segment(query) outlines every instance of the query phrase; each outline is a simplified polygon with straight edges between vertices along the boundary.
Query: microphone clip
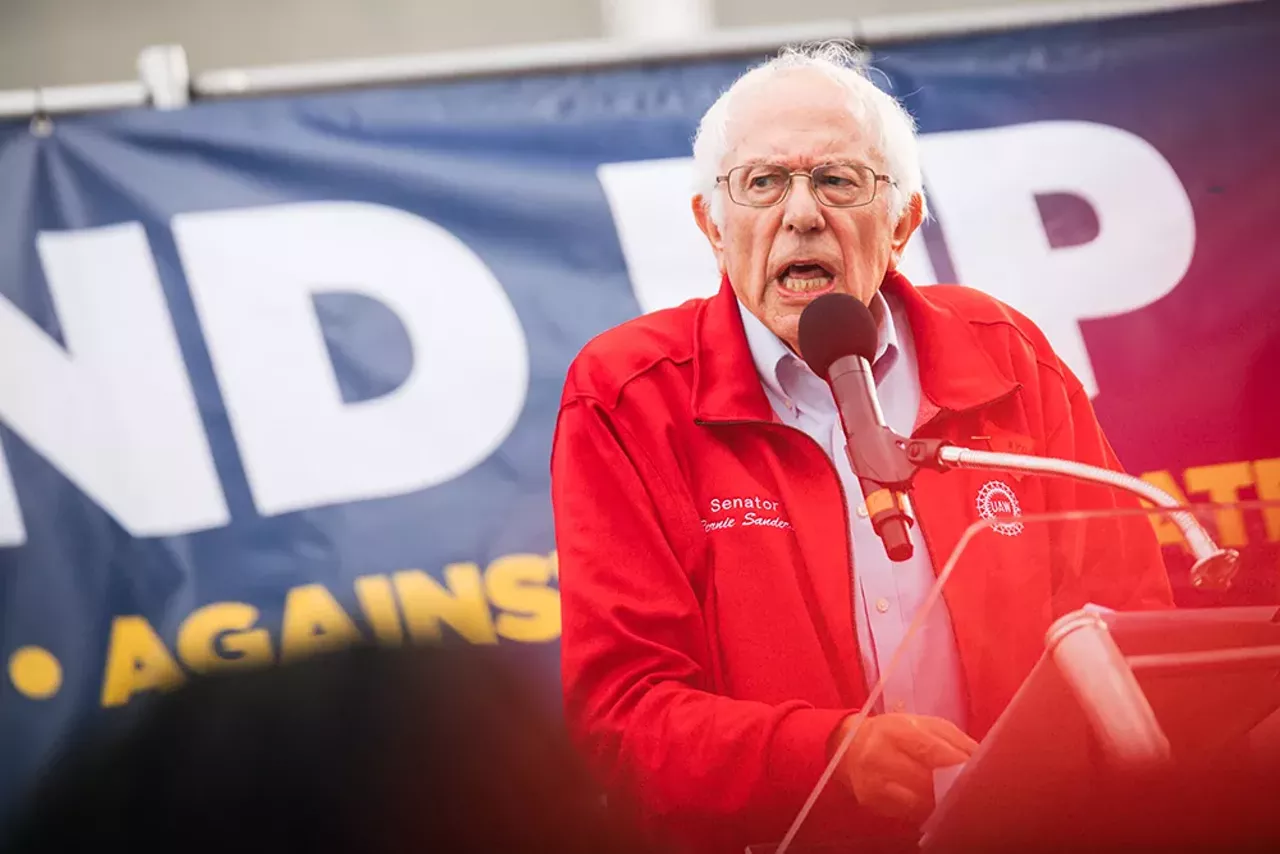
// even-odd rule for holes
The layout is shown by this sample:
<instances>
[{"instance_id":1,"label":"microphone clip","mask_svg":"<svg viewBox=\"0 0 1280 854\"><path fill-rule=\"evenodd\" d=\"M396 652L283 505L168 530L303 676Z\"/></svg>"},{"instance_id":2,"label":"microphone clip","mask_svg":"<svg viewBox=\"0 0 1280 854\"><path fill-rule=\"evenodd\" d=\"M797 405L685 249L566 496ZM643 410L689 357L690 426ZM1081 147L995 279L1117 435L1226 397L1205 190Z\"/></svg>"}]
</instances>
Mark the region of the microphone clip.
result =
<instances>
[{"instance_id":1,"label":"microphone clip","mask_svg":"<svg viewBox=\"0 0 1280 854\"><path fill-rule=\"evenodd\" d=\"M903 437L884 425L871 428L881 433L880 440L864 440L846 443L846 450L852 470L865 480L885 489L900 493L907 493L917 472L922 468L937 471L946 471L949 467L940 461L940 450L952 443L938 439L918 439Z\"/></svg>"}]
</instances>

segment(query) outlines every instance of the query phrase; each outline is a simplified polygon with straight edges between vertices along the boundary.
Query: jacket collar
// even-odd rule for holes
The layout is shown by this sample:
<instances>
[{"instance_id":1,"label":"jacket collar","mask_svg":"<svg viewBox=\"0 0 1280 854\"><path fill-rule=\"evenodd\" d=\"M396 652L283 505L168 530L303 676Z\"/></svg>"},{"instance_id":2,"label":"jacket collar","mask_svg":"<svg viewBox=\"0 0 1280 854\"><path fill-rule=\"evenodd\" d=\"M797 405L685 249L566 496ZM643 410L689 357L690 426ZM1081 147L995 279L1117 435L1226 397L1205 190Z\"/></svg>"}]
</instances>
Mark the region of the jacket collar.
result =
<instances>
[{"instance_id":1,"label":"jacket collar","mask_svg":"<svg viewBox=\"0 0 1280 854\"><path fill-rule=\"evenodd\" d=\"M947 305L934 300L896 271L889 271L882 285L900 299L909 321L915 346L925 410L957 412L980 408L1016 391L1019 383L1001 371L986 350L971 323ZM727 277L723 277L719 292L701 305L694 327L694 363L693 410L697 422L773 421L773 413L758 376L744 330L737 297Z\"/></svg>"}]
</instances>

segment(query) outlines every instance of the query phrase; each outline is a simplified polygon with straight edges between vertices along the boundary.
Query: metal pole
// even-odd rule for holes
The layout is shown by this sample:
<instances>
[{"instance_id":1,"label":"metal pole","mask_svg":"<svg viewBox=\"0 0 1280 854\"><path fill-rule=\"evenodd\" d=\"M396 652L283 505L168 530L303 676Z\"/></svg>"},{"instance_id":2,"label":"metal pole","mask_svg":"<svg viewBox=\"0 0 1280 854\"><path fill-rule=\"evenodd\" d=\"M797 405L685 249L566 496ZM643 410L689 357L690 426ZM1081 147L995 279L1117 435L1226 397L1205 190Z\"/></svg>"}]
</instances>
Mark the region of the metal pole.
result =
<instances>
[{"instance_id":1,"label":"metal pole","mask_svg":"<svg viewBox=\"0 0 1280 854\"><path fill-rule=\"evenodd\" d=\"M851 21L828 21L789 26L739 29L711 32L700 38L628 42L599 39L498 49L480 49L423 55L206 72L195 76L192 89L197 97L206 98L301 91L341 87L433 81L471 77L614 67L646 62L687 60L707 57L766 53L790 43L856 36L856 25Z\"/></svg>"},{"instance_id":2,"label":"metal pole","mask_svg":"<svg viewBox=\"0 0 1280 854\"><path fill-rule=\"evenodd\" d=\"M655 40L600 40L357 61L208 72L196 75L192 88L197 98L221 97L391 83L418 82L480 75L530 73L627 65L641 62L691 60L711 56L765 54L788 44L837 38L853 39L864 46L887 42L1110 18L1201 7L1233 5L1264 0L1082 0L1049 6L989 8L934 15L898 15L787 26L706 31L701 36Z\"/></svg>"},{"instance_id":3,"label":"metal pole","mask_svg":"<svg viewBox=\"0 0 1280 854\"><path fill-rule=\"evenodd\" d=\"M75 112L100 111L142 106L146 105L148 100L144 85L137 81L122 82L23 90L0 91L0 118L30 118L36 115L52 115Z\"/></svg>"},{"instance_id":4,"label":"metal pole","mask_svg":"<svg viewBox=\"0 0 1280 854\"><path fill-rule=\"evenodd\" d=\"M363 60L210 71L192 77L192 98L214 98L273 93L311 91L342 87L421 82L485 75L533 73L573 69L604 68L643 62L693 60L705 57L762 54L792 43L839 38L853 39L866 46L894 42L1166 12L1201 7L1236 5L1266 0L1090 0L1034 7L1009 6L934 14L908 14L725 31L699 29L702 14L668 11L662 41L645 37L650 25L641 20L649 7L676 7L679 0L646 0L621 0L635 17L616 25L633 37ZM0 91L0 118L115 109L147 105L149 92L140 81L24 90ZM694 0L695 7L711 0Z\"/></svg>"}]
</instances>

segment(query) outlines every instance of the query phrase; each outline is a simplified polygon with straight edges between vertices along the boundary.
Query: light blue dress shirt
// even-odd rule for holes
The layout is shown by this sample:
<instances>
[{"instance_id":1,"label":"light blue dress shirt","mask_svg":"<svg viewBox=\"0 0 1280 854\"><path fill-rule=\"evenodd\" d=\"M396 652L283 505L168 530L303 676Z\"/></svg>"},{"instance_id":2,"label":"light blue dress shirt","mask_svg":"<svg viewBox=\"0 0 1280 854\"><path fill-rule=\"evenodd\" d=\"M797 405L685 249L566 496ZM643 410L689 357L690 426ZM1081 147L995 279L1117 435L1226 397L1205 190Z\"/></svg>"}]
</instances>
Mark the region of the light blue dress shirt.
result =
<instances>
[{"instance_id":1,"label":"light blue dress shirt","mask_svg":"<svg viewBox=\"0 0 1280 854\"><path fill-rule=\"evenodd\" d=\"M848 504L854 566L854 605L856 632L869 691L883 673L889 673L879 711L898 711L942 717L964 729L967 716L966 691L948 609L940 600L908 650L908 658L891 672L888 665L935 580L934 564L917 527L912 527L913 556L902 564L890 561L865 511L861 489L844 452L845 439L835 402L828 385L747 309L739 303L746 336L764 391L781 422L799 429L815 440L835 464ZM909 324L898 302L878 292L869 306L878 323L879 343L873 370L880 402L888 426L903 436L912 432L921 400L916 354Z\"/></svg>"}]
</instances>

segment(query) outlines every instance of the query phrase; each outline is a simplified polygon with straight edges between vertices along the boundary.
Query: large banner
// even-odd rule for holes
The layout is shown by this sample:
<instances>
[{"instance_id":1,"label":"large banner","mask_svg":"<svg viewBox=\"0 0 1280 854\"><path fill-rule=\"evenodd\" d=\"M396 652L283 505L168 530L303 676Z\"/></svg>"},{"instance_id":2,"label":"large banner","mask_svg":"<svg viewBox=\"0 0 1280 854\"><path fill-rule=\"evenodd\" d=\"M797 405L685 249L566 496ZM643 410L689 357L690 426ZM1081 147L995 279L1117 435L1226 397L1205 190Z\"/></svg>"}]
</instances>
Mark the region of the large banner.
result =
<instances>
[{"instance_id":1,"label":"large banner","mask_svg":"<svg viewBox=\"0 0 1280 854\"><path fill-rule=\"evenodd\" d=\"M0 657L0 810L8 806L57 747L82 727L196 671L289 659L361 636L392 643L443 636L528 645L554 697L559 614L547 460L565 367L589 337L632 316L716 289L714 263L689 215L691 135L702 112L752 60L743 59L192 105L177 112L142 110L0 126ZM872 53L879 82L904 99L919 121L932 220L912 246L907 272L918 283L954 279L996 294L1033 318L1085 383L1127 467L1189 500L1280 498L1280 243L1274 236L1280 221L1280 14L1272 3L1211 10L886 47ZM1280 514L1224 514L1216 532L1226 544L1258 549L1280 540ZM1189 590L1180 572L1174 579L1184 605L1277 601L1276 578L1251 575L1218 599Z\"/></svg>"}]
</instances>

